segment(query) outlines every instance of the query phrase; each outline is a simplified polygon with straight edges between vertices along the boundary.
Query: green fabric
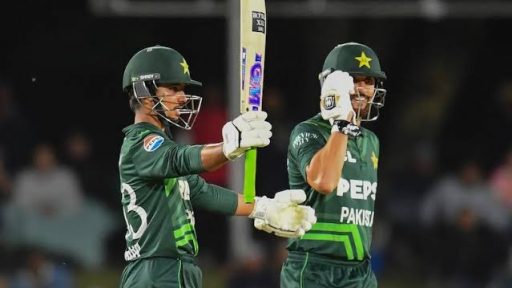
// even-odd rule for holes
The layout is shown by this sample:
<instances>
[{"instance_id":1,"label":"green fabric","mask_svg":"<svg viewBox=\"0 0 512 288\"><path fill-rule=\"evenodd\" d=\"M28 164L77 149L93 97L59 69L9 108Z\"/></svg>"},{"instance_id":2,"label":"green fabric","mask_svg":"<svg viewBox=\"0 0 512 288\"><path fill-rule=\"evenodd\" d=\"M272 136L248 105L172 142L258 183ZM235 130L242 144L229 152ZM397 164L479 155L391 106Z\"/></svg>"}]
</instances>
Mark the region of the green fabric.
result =
<instances>
[{"instance_id":1,"label":"green fabric","mask_svg":"<svg viewBox=\"0 0 512 288\"><path fill-rule=\"evenodd\" d=\"M167 258L157 258L140 259L130 263L126 266L122 274L120 288L163 288L202 288L202 273L199 267L190 261Z\"/></svg>"},{"instance_id":2,"label":"green fabric","mask_svg":"<svg viewBox=\"0 0 512 288\"><path fill-rule=\"evenodd\" d=\"M155 179L156 178L173 178L193 174L197 174L206 170L202 167L201 156L202 145L181 145L169 139L164 132L149 123L141 122L127 127L122 131L126 134L121 151L121 157L129 157L131 161L129 162L130 166L126 164L123 168L127 170L135 169L134 173L141 178ZM156 150L149 152L144 149L145 140L158 136L163 137L164 141Z\"/></svg>"},{"instance_id":3,"label":"green fabric","mask_svg":"<svg viewBox=\"0 0 512 288\"><path fill-rule=\"evenodd\" d=\"M237 201L237 195L231 191L205 182L202 178L195 174L203 171L200 155L202 146L179 145L170 139L156 127L147 123L138 123L123 129L126 135L120 153L119 168L122 197L123 213L127 224L125 260L130 261L151 257L168 257L177 259L186 256L196 256L199 250L198 239L195 229L194 207L202 208L221 213L232 215L236 209Z\"/></svg>"},{"instance_id":4,"label":"green fabric","mask_svg":"<svg viewBox=\"0 0 512 288\"><path fill-rule=\"evenodd\" d=\"M346 255L348 260L352 260L356 259L360 261L364 260L363 250L364 252L363 245L359 231L357 226L352 224L343 224L321 223L315 223L310 232L303 236L302 239L307 240L332 241L339 242L344 246ZM356 258L354 258L354 252L352 248L354 244L356 253ZM332 232L337 233L343 233L346 235L332 234Z\"/></svg>"},{"instance_id":5,"label":"green fabric","mask_svg":"<svg viewBox=\"0 0 512 288\"><path fill-rule=\"evenodd\" d=\"M335 191L327 195L322 195L309 186L306 180L306 170L313 156L325 145L330 134L330 126L328 122L322 119L319 114L299 124L292 131L288 153L288 171L290 188L305 189L307 197L305 204L314 208L318 219L316 224L301 239L293 239L289 241L288 250L293 251L309 252L350 261L362 261L370 258L370 252L374 211L377 188L377 169L379 153L379 147L378 140L374 133L362 127L362 135L355 139L350 138L348 142L347 153L341 178Z\"/></svg>"},{"instance_id":6,"label":"green fabric","mask_svg":"<svg viewBox=\"0 0 512 288\"><path fill-rule=\"evenodd\" d=\"M191 201L193 206L199 208L213 212L215 212L226 215L234 215L238 204L238 195L231 190L212 184L208 184L204 179L196 175L191 175L186 177L187 180L190 186L194 188L195 193L191 194Z\"/></svg>"},{"instance_id":7,"label":"green fabric","mask_svg":"<svg viewBox=\"0 0 512 288\"><path fill-rule=\"evenodd\" d=\"M280 277L281 288L373 288L377 288L377 282L374 274L371 269L370 261L368 260L351 265L343 262L317 256L311 253L290 253L283 265Z\"/></svg>"}]
</instances>

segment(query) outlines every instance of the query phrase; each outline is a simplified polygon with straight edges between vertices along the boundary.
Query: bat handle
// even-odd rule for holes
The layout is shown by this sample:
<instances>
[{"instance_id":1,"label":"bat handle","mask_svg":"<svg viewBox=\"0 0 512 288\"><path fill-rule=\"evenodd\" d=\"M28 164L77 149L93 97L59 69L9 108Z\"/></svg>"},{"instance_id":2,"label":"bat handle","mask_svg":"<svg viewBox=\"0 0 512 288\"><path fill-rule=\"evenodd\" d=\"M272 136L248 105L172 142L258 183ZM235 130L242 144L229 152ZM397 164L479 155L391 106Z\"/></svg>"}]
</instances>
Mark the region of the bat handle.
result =
<instances>
[{"instance_id":1,"label":"bat handle","mask_svg":"<svg viewBox=\"0 0 512 288\"><path fill-rule=\"evenodd\" d=\"M255 197L256 175L256 164L257 152L256 148L252 148L247 151L245 155L245 164L244 183L244 187L243 191L245 203L253 203Z\"/></svg>"}]
</instances>

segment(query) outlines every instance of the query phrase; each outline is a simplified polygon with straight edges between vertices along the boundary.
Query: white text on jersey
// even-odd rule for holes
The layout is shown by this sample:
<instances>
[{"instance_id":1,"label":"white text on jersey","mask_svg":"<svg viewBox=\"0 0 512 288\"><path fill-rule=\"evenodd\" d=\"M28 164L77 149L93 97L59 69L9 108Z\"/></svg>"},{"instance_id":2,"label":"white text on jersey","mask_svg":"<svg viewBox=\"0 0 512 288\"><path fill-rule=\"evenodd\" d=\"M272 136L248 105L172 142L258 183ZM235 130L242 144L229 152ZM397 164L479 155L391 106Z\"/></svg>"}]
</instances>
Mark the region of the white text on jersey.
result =
<instances>
[{"instance_id":1,"label":"white text on jersey","mask_svg":"<svg viewBox=\"0 0 512 288\"><path fill-rule=\"evenodd\" d=\"M377 182L371 182L366 180L362 180L352 179L348 180L341 178L338 183L337 190L337 195L342 197L345 193L350 192L350 198L355 199L367 200L369 196L375 201L375 196L377 189Z\"/></svg>"},{"instance_id":2,"label":"white text on jersey","mask_svg":"<svg viewBox=\"0 0 512 288\"><path fill-rule=\"evenodd\" d=\"M351 163L357 163L356 159L352 157L351 153L349 152L351 151L346 151L346 155L344 159L345 162L347 162L347 161Z\"/></svg>"},{"instance_id":3,"label":"white text on jersey","mask_svg":"<svg viewBox=\"0 0 512 288\"><path fill-rule=\"evenodd\" d=\"M136 259L140 257L140 250L141 248L139 244L137 242L135 245L128 247L124 254L124 257L126 261L130 261Z\"/></svg>"},{"instance_id":4,"label":"white text on jersey","mask_svg":"<svg viewBox=\"0 0 512 288\"><path fill-rule=\"evenodd\" d=\"M346 207L342 207L341 210L340 222L342 223L359 225L360 226L372 227L373 224L374 212L369 210L363 209L357 209Z\"/></svg>"}]
</instances>

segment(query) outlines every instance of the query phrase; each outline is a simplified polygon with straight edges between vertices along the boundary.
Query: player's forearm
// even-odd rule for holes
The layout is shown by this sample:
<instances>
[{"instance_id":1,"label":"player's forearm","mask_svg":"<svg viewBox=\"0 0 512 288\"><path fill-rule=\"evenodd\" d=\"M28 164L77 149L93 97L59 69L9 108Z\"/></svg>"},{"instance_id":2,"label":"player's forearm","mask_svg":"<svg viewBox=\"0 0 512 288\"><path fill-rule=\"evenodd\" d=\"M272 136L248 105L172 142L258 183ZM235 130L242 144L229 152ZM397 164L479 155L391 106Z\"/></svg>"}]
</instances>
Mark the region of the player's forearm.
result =
<instances>
[{"instance_id":1,"label":"player's forearm","mask_svg":"<svg viewBox=\"0 0 512 288\"><path fill-rule=\"evenodd\" d=\"M238 203L237 208L235 212L235 215L240 216L246 216L250 215L253 210L254 206L254 203L245 203L244 198L242 194L238 194Z\"/></svg>"},{"instance_id":2,"label":"player's forearm","mask_svg":"<svg viewBox=\"0 0 512 288\"><path fill-rule=\"evenodd\" d=\"M203 166L206 171L211 171L215 170L219 168L229 161L225 156L223 152L222 143L212 144L204 145L201 154L201 159Z\"/></svg>"},{"instance_id":3,"label":"player's forearm","mask_svg":"<svg viewBox=\"0 0 512 288\"><path fill-rule=\"evenodd\" d=\"M325 146L314 155L308 167L307 174L307 181L310 186L320 193L325 194L329 194L336 188L340 178L346 152L348 139L347 135L340 133L332 133Z\"/></svg>"}]
</instances>

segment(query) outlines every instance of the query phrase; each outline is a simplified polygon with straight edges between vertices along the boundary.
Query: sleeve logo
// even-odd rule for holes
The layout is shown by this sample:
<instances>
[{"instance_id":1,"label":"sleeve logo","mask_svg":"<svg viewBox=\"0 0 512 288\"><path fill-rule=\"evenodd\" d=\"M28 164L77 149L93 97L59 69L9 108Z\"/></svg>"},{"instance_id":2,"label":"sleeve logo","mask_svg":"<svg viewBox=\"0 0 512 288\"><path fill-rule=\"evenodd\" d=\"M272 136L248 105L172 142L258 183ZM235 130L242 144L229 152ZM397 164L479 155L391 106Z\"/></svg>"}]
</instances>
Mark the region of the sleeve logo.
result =
<instances>
[{"instance_id":1,"label":"sleeve logo","mask_svg":"<svg viewBox=\"0 0 512 288\"><path fill-rule=\"evenodd\" d=\"M312 139L317 139L320 137L316 134L307 132L303 132L298 135L295 138L293 142L293 148L296 149L308 142Z\"/></svg>"},{"instance_id":2,"label":"sleeve logo","mask_svg":"<svg viewBox=\"0 0 512 288\"><path fill-rule=\"evenodd\" d=\"M164 138L161 136L156 134L152 134L145 137L143 143L144 150L145 150L148 152L152 152L159 148L162 144L164 142Z\"/></svg>"}]
</instances>

